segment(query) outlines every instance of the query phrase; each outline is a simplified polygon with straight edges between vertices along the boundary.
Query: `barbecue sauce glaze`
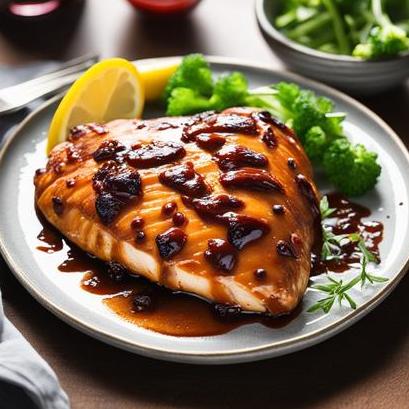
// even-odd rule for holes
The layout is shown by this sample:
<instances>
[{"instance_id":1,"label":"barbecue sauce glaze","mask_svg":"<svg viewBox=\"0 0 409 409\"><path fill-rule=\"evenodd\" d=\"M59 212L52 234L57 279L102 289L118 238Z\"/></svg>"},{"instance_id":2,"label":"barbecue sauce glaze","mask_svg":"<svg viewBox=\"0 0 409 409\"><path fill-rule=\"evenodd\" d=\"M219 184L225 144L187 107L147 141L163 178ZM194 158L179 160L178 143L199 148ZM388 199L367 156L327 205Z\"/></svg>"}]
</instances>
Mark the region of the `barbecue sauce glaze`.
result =
<instances>
[{"instance_id":1,"label":"barbecue sauce glaze","mask_svg":"<svg viewBox=\"0 0 409 409\"><path fill-rule=\"evenodd\" d=\"M186 261L185 268L195 272L206 261L206 274L223 275L236 275L236 264L242 262L251 267L243 282L246 286L257 289L274 281L274 265L283 267L289 277L297 273L297 264L303 252L310 251L309 237L299 238L294 222L284 228L288 222L286 208L291 205L291 196L301 196L302 206L292 211L304 213L313 226L314 249L318 255L321 245L321 228L318 199L315 188L309 179L312 175L305 157L300 151L294 158L284 155L285 167L279 168L257 149L274 152L281 143L287 146L276 159L286 152L295 150L296 138L292 131L265 113L238 115L213 115L209 113L197 116L184 126L180 141L158 140L126 147L114 140L104 139L92 154L92 158L99 166L93 177L96 213L102 224L112 225L127 208L136 208L146 194L143 183L144 172L162 165L167 167L155 172L158 182L173 191L179 203L171 201L162 206L161 215L174 225L165 230L157 231L153 236L159 256L165 261L174 261L189 242L186 226L190 227L188 209L192 209L203 221L217 226L198 260ZM59 266L60 271L86 272L82 282L83 289L108 296L103 301L118 314L144 327L167 334L188 336L220 334L243 324L256 321L271 326L279 326L291 319L295 312L284 318L271 318L254 314L242 314L239 306L217 304L212 306L194 297L170 291L129 274L124 267L115 262L106 264L70 245L66 261ZM218 169L218 182L208 183L194 162L184 159L187 147L183 143L197 146L211 153L211 160ZM360 217L368 214L340 198L344 213L335 214L339 219L333 228L335 233L340 229L357 231L361 225ZM145 251L152 252L152 235L147 224L138 216L129 221L134 240ZM47 168L60 175L75 162L89 160L79 144L66 153L66 159L62 164L50 160ZM46 227L38 238L49 245L38 248L48 253L61 250L63 241ZM253 251L250 262L246 249L256 243L269 249L267 253L274 261L261 260ZM337 272L356 261L356 251L350 246L337 264ZM52 198L54 213L61 218L69 204L58 196ZM370 227L375 231L365 237L371 240L372 250L376 250L380 225ZM314 271L325 271L331 268L314 256L313 262ZM273 169L279 174L282 169L287 174L285 187L274 174ZM281 306L272 298L269 308L279 314ZM230 194L221 193L217 183L225 188ZM268 204L267 214L261 206ZM245 202L235 195L247 197ZM81 132L76 132L75 137L81 138ZM105 128L96 133L104 135ZM166 279L166 267L162 275Z\"/></svg>"},{"instance_id":2,"label":"barbecue sauce glaze","mask_svg":"<svg viewBox=\"0 0 409 409\"><path fill-rule=\"evenodd\" d=\"M271 328L281 328L293 320L301 311L302 305L289 315L278 317L271 317L258 314L241 314L236 311L219 311L223 306L216 306L198 298L184 293L174 292L154 284L143 278L124 274L113 274L107 264L88 254L63 238L61 234L39 215L43 228L37 239L42 242L37 248L45 255L58 251L65 251L67 256L65 261L55 268L64 273L77 272L83 273L81 287L90 293L105 296L103 302L114 312L124 319L142 327L167 335L191 337L223 334L243 325L258 323ZM383 223L363 220L371 215L369 209L351 202L338 194L328 194L329 206L337 209L333 215L336 221L333 228L335 235L360 231L364 238L369 249L379 256L378 246L382 239ZM312 255L312 275L328 272L343 272L360 261L354 245L349 244L343 246L340 260L323 262ZM266 270L261 268L254 271L255 279L262 283L266 276ZM138 295L150 300L150 305L145 309L135 299ZM227 258L222 265L224 273L228 274L232 259ZM236 250L228 248L221 254L226 255L229 249L234 255ZM64 241L68 246L63 246Z\"/></svg>"},{"instance_id":3,"label":"barbecue sauce glaze","mask_svg":"<svg viewBox=\"0 0 409 409\"><path fill-rule=\"evenodd\" d=\"M278 317L271 317L260 314L241 313L233 308L228 306L211 304L197 297L180 292L174 292L150 282L142 277L132 276L124 269L124 273L116 271L111 266L88 254L66 239L37 212L43 228L37 238L41 243L37 248L46 258L49 254L63 250L66 254L66 259L55 269L63 273L82 273L81 288L90 293L104 296L103 301L105 305L122 318L139 326L157 332L168 335L189 337L200 336L209 336L223 334L243 325L258 323L271 328L281 328L293 320L301 312L301 305L289 315ZM263 280L263 273L255 270L256 279ZM149 298L149 306L141 308L141 297L146 302Z\"/></svg>"}]
</instances>

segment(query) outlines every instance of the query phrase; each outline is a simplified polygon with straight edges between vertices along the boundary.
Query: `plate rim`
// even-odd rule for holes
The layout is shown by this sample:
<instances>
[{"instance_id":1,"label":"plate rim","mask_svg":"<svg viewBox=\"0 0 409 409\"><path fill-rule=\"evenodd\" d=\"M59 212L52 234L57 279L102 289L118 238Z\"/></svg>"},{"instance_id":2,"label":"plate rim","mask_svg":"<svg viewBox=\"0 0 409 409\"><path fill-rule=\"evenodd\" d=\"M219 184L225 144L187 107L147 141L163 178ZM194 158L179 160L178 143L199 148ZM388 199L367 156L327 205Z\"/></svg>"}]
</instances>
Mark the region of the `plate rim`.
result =
<instances>
[{"instance_id":1,"label":"plate rim","mask_svg":"<svg viewBox=\"0 0 409 409\"><path fill-rule=\"evenodd\" d=\"M31 283L27 274L20 267L18 262L8 248L3 230L0 228L0 252L13 274L29 293L42 305L63 321L89 335L102 341L129 351L153 358L169 361L202 364L228 364L254 361L292 353L324 341L349 327L370 312L390 294L406 274L409 266L409 253L400 269L399 273L374 296L340 319L310 333L294 337L290 339L255 347L237 349L229 351L191 351L187 352L155 347L137 342L131 342L117 334L98 328L60 307L43 294L41 288L36 288ZM290 81L300 82L334 96L370 117L391 138L409 164L409 153L406 147L393 129L376 114L364 105L351 97L329 86L294 73L271 68L268 64L256 63L236 58L213 56L205 56L210 64L232 65L236 68L253 69L267 71L276 75L283 75ZM27 116L12 132L0 149L0 166L3 165L6 154L20 132L39 114L61 98L63 94L59 94L45 102ZM152 64L176 60L182 57L163 57L138 60L138 63Z\"/></svg>"}]
</instances>

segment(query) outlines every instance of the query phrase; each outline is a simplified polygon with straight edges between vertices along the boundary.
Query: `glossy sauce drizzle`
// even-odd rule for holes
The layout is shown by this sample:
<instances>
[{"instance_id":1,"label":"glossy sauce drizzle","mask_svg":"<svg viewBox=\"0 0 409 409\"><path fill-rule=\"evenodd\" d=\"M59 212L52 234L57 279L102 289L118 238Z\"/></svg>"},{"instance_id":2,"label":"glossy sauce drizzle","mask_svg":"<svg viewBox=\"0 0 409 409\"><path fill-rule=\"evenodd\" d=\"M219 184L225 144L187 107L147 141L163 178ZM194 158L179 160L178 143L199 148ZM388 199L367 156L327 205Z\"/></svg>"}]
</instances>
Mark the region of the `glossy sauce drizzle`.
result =
<instances>
[{"instance_id":1,"label":"glossy sauce drizzle","mask_svg":"<svg viewBox=\"0 0 409 409\"><path fill-rule=\"evenodd\" d=\"M383 238L383 223L376 221L368 221L363 219L369 217L371 213L369 209L363 206L350 201L340 194L334 193L327 195L330 208L336 209L331 216L332 223L330 219L326 227L336 235L356 233L359 232L365 242L366 247L379 258L379 245ZM356 264L360 262L360 255L356 243L345 240L345 244L341 245L341 251L339 258L326 261L321 261L319 256L312 254L312 268L311 275L316 275L328 272L333 272L340 273L346 271Z\"/></svg>"},{"instance_id":2,"label":"glossy sauce drizzle","mask_svg":"<svg viewBox=\"0 0 409 409\"><path fill-rule=\"evenodd\" d=\"M302 304L289 315L277 318L256 314L240 313L233 307L226 312L226 307L212 304L193 296L179 292L173 292L150 282L143 278L125 274L112 276L106 264L63 239L60 233L49 224L38 214L39 219L43 228L37 239L46 244L37 247L45 256L56 251L65 251L67 256L65 261L55 268L64 273L77 272L83 273L81 287L88 292L104 296L103 303L120 317L141 327L167 335L191 337L196 336L208 336L222 334L244 325L258 323L271 328L282 328L298 316L302 309ZM338 208L333 215L336 221L332 231L336 234L341 234L361 231L369 249L379 255L378 245L382 239L383 227L381 223L364 221L361 219L370 215L370 211L362 206L350 202L338 194L329 194L328 198L331 207ZM327 271L343 272L360 259L354 246L344 246L340 262L317 262L312 273L317 274ZM149 308L140 310L140 304L134 303L137 298L150 300ZM255 271L255 275L258 280L263 280L264 271ZM214 260L228 264L233 260L220 257ZM223 256L229 256L228 252L223 252Z\"/></svg>"},{"instance_id":3,"label":"glossy sauce drizzle","mask_svg":"<svg viewBox=\"0 0 409 409\"><path fill-rule=\"evenodd\" d=\"M43 227L38 239L47 244L37 247L47 258L49 252L62 251L66 252L66 260L55 268L63 273L83 273L81 284L82 289L90 293L104 296L103 303L122 318L139 326L157 332L168 335L189 337L200 336L209 336L222 334L244 325L258 323L271 328L280 328L285 326L300 314L302 306L297 307L291 314L285 316L273 318L260 314L237 313L237 309L223 306L210 304L202 299L180 292L173 292L150 282L143 278L126 274L122 277L110 276L107 264L88 254L63 238L60 233L39 215L39 219ZM142 296L148 296L151 301L151 306L145 310L138 311L135 298Z\"/></svg>"}]
</instances>

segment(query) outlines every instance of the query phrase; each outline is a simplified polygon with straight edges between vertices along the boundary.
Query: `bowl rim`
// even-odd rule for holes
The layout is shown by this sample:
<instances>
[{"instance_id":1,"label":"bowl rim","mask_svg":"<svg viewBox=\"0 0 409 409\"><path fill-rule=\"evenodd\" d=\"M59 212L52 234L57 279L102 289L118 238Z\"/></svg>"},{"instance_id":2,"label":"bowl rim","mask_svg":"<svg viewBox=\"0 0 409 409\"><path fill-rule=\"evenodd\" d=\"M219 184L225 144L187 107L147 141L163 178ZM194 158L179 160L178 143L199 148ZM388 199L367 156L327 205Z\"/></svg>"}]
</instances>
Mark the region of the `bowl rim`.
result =
<instances>
[{"instance_id":1,"label":"bowl rim","mask_svg":"<svg viewBox=\"0 0 409 409\"><path fill-rule=\"evenodd\" d=\"M256 17L260 27L264 33L268 34L270 38L284 46L305 55L312 56L318 59L348 63L367 65L377 65L386 64L409 58L409 51L397 55L397 56L385 59L365 60L352 56L339 54L332 54L321 51L305 46L290 39L277 30L267 17L265 10L265 6L268 2L272 2L274 0L256 0L255 7Z\"/></svg>"}]
</instances>

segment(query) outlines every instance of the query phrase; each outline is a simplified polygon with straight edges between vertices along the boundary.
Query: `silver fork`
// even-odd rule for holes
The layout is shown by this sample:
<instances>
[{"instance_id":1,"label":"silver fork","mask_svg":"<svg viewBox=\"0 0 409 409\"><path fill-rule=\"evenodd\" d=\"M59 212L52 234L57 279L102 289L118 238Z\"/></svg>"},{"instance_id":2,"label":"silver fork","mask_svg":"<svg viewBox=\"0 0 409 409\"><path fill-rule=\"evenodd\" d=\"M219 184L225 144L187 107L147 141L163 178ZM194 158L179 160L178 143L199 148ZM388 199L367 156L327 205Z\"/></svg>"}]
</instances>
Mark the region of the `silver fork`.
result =
<instances>
[{"instance_id":1,"label":"silver fork","mask_svg":"<svg viewBox=\"0 0 409 409\"><path fill-rule=\"evenodd\" d=\"M98 55L88 55L68 61L62 65L59 69L34 79L12 86L0 90L0 115L12 112L39 98L61 91L73 83L81 73L98 61Z\"/></svg>"}]
</instances>

